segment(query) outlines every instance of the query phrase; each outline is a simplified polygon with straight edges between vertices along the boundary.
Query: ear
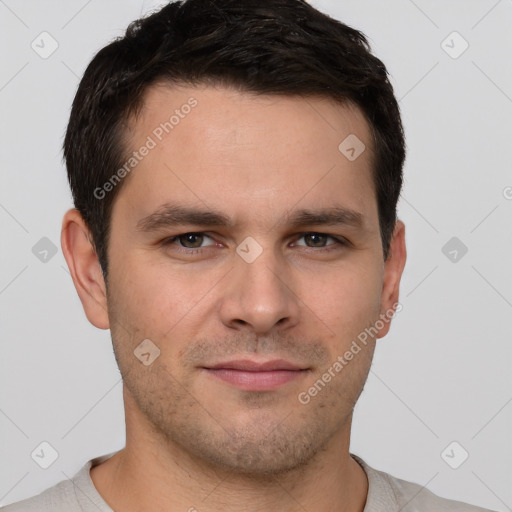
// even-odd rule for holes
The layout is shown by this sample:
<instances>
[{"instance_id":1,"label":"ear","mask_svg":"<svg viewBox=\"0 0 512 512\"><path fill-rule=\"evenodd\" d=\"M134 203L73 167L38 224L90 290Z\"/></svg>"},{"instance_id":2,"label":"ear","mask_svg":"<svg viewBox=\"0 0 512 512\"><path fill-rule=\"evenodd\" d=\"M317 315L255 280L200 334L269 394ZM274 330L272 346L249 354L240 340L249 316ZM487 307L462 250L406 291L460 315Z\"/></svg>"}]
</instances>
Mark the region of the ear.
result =
<instances>
[{"instance_id":1,"label":"ear","mask_svg":"<svg viewBox=\"0 0 512 512\"><path fill-rule=\"evenodd\" d=\"M70 271L73 282L81 301L88 320L95 326L101 329L109 329L109 324L106 295L106 286L97 255L93 245L91 233L78 210L72 208L64 215L61 234L61 244L63 253Z\"/></svg>"},{"instance_id":2,"label":"ear","mask_svg":"<svg viewBox=\"0 0 512 512\"><path fill-rule=\"evenodd\" d=\"M381 338L386 335L389 331L391 323L390 318L393 311L401 311L401 306L399 303L399 286L406 260L405 227L403 221L397 220L390 244L390 248L388 258L385 263L384 272L383 285L381 297L381 316L383 327L378 330L377 338Z\"/></svg>"}]
</instances>

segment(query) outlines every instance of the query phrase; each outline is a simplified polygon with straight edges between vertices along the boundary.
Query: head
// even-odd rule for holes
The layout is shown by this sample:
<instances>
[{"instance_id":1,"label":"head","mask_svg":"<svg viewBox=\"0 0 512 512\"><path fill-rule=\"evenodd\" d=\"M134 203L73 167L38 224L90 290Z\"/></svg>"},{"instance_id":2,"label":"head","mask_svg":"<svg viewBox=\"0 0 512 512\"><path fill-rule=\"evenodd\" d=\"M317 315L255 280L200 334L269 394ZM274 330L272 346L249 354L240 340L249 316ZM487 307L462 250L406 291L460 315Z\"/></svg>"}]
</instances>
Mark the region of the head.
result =
<instances>
[{"instance_id":1,"label":"head","mask_svg":"<svg viewBox=\"0 0 512 512\"><path fill-rule=\"evenodd\" d=\"M323 14L301 0L188 0L171 3L147 18L132 23L124 36L102 49L88 66L74 101L63 147L75 208L64 216L62 246L88 319L99 328L111 328L114 351L124 380L127 421L145 423L163 439L208 462L253 474L286 472L311 461L338 432L348 432L352 411L367 378L376 339L387 334L390 322L381 320L397 304L399 283L405 260L404 225L395 218L406 148L398 107L384 64L373 55L363 34ZM288 380L265 390L225 381L213 367L235 359L284 360L299 370ZM310 400L298 399L328 371L332 378ZM337 372L334 363L351 349L354 356ZM367 329L374 328L356 353L353 343Z\"/></svg>"}]
</instances>

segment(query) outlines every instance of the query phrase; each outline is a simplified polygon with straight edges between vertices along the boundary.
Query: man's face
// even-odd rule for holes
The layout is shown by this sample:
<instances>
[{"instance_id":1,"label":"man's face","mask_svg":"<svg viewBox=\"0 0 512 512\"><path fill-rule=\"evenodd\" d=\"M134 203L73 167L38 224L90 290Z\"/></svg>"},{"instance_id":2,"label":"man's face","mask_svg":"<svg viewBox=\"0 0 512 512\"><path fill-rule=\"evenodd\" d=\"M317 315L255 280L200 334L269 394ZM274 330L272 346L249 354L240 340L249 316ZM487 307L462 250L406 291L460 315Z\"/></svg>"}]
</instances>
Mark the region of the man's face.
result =
<instances>
[{"instance_id":1,"label":"man's face","mask_svg":"<svg viewBox=\"0 0 512 512\"><path fill-rule=\"evenodd\" d=\"M337 434L349 432L352 410L366 379L376 341L372 339L306 404L299 399L350 347L354 339L392 305L383 300L384 265L370 159L372 147L369 129L360 111L317 98L255 96L220 88L175 88L160 86L151 88L127 142L131 152L145 145L152 147L131 172L113 207L109 248L108 311L115 352L130 400L126 407L136 406L155 431L180 449L201 460L251 474L274 473L297 468L313 458ZM147 217L165 207L205 212L192 220L169 224L170 216ZM337 146L352 133L367 147L353 162ZM305 210L315 214L334 209L352 211L331 225L296 212ZM178 109L181 114L168 133L160 127ZM152 340L143 346L145 365L135 355L142 340ZM228 224L213 222L213 212L225 217ZM192 97L198 103L192 108L182 108ZM127 409L127 423L138 415ZM269 362L270 366L261 368L257 364Z\"/></svg>"}]
</instances>

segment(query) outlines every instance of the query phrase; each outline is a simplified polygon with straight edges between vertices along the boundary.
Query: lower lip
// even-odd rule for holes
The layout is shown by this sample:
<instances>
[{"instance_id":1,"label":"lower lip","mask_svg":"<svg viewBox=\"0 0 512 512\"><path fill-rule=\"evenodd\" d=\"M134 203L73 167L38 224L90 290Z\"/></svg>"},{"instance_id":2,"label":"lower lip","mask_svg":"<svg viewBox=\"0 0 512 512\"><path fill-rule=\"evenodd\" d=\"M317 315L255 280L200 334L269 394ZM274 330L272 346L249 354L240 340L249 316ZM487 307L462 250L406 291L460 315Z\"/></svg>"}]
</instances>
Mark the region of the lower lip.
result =
<instances>
[{"instance_id":1,"label":"lower lip","mask_svg":"<svg viewBox=\"0 0 512 512\"><path fill-rule=\"evenodd\" d=\"M226 382L236 386L241 389L249 391L267 391L272 390L301 376L307 371L305 370L286 370L264 371L247 371L231 369L205 369L208 373Z\"/></svg>"}]
</instances>

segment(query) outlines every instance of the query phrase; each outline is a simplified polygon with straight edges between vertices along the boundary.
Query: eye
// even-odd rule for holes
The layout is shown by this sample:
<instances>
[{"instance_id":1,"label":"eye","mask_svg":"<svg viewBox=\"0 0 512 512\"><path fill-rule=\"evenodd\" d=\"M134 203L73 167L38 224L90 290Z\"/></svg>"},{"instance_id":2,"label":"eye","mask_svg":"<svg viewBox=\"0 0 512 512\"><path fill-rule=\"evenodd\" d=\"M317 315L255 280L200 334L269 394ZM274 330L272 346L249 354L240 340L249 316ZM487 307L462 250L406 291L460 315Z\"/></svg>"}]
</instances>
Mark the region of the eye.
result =
<instances>
[{"instance_id":1,"label":"eye","mask_svg":"<svg viewBox=\"0 0 512 512\"><path fill-rule=\"evenodd\" d=\"M303 246L310 248L317 248L322 249L331 250L330 247L333 246L347 245L346 241L342 239L328 234L312 232L303 233L299 239L304 239L307 244L302 244L296 243L296 245ZM330 239L334 241L334 243L328 244L325 243ZM338 247L332 247L333 250Z\"/></svg>"},{"instance_id":2,"label":"eye","mask_svg":"<svg viewBox=\"0 0 512 512\"><path fill-rule=\"evenodd\" d=\"M197 255L201 253L209 247L218 245L211 237L201 232L188 232L166 239L161 242L162 246L169 247L178 252L190 255ZM351 243L341 237L315 232L302 233L298 240L304 239L305 243L294 242L293 246L300 246L314 250L315 253L333 251L349 245ZM211 240L209 244L203 245L207 240ZM333 243L327 243L330 239Z\"/></svg>"},{"instance_id":3,"label":"eye","mask_svg":"<svg viewBox=\"0 0 512 512\"><path fill-rule=\"evenodd\" d=\"M186 233L164 240L163 244L167 246L176 244L177 241L179 244L176 248L179 250L189 249L184 252L196 252L195 250L201 249L208 246L215 245L215 242L208 236L203 233L190 232L192 233ZM214 242L205 246L202 245L206 238Z\"/></svg>"}]
</instances>

